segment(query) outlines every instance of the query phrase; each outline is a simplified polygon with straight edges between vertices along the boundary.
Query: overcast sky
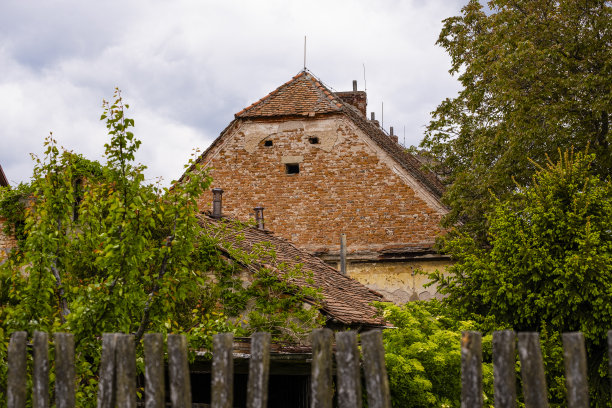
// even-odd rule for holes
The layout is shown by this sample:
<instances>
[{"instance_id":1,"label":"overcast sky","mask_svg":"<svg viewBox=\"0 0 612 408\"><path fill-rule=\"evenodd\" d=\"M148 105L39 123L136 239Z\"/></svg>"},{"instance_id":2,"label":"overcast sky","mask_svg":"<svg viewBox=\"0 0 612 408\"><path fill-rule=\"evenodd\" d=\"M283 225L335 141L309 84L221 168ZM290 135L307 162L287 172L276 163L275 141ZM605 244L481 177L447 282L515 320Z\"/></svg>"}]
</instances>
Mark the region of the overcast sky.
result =
<instances>
[{"instance_id":1,"label":"overcast sky","mask_svg":"<svg viewBox=\"0 0 612 408\"><path fill-rule=\"evenodd\" d=\"M0 5L0 162L11 184L29 180L33 168L29 153L41 154L44 137L51 131L60 144L91 159L102 160L103 145L107 139L105 126L100 120L102 99L111 99L115 87L119 87L130 106L127 116L135 119L135 133L143 143L137 159L148 166L147 178L163 177L165 184L179 177L194 147L204 150L233 118L234 114L290 79L303 68L304 36L307 36L307 68L335 91L351 90L353 78L358 80L358 90L364 90L364 64L368 96L368 112L375 111L379 120L384 102L384 127L394 126L395 132L408 145L420 143L431 112L444 98L454 96L459 88L456 79L448 74L450 59L435 43L444 19L457 14L467 0L322 0L301 1L275 0L258 1L202 0L147 1L1 0Z\"/></svg>"}]
</instances>

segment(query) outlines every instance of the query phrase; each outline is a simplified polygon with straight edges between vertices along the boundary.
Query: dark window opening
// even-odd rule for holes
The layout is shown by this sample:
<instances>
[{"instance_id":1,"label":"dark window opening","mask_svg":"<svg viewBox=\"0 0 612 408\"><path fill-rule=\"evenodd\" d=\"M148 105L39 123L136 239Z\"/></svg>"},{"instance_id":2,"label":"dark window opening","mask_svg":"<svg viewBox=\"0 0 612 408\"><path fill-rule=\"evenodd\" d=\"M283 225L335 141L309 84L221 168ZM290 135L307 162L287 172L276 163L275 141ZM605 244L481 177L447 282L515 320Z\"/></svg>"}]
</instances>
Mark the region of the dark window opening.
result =
<instances>
[{"instance_id":1,"label":"dark window opening","mask_svg":"<svg viewBox=\"0 0 612 408\"><path fill-rule=\"evenodd\" d=\"M273 146L273 141L269 140L267 140L264 142L264 146L269 147Z\"/></svg>"},{"instance_id":2,"label":"dark window opening","mask_svg":"<svg viewBox=\"0 0 612 408\"><path fill-rule=\"evenodd\" d=\"M309 137L308 139L311 145L312 144L319 144L320 142L319 143L319 138L317 137Z\"/></svg>"},{"instance_id":3,"label":"dark window opening","mask_svg":"<svg viewBox=\"0 0 612 408\"><path fill-rule=\"evenodd\" d=\"M285 165L286 174L299 174L299 164L297 163L293 163L289 164L290 163L286 164Z\"/></svg>"}]
</instances>

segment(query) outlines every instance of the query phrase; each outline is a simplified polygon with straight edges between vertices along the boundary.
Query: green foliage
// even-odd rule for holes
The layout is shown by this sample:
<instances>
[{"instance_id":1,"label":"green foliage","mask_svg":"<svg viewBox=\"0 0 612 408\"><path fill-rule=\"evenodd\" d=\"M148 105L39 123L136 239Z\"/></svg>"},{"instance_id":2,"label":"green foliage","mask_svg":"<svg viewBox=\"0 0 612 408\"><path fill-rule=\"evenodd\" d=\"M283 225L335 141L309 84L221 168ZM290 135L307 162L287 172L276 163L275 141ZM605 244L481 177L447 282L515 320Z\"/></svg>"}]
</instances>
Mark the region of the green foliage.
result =
<instances>
[{"instance_id":1,"label":"green foliage","mask_svg":"<svg viewBox=\"0 0 612 408\"><path fill-rule=\"evenodd\" d=\"M320 289L315 288L311 276L302 269L301 264L291 265L278 260L274 247L268 242L257 243L247 252L231 242L243 240L242 231L250 225L228 219L206 225L207 231L200 238L199 251L206 254L202 269L211 271L216 283L212 288L213 296L221 310L237 324L236 333L240 335L249 335L257 331L268 331L275 340L298 342L304 342L311 330L324 325L324 317L319 313L322 297Z\"/></svg>"},{"instance_id":2,"label":"green foliage","mask_svg":"<svg viewBox=\"0 0 612 408\"><path fill-rule=\"evenodd\" d=\"M440 292L449 296L443 302L461 313L482 315L489 322L522 331L536 331L545 329L553 340L560 332L581 331L586 337L591 368L590 377L593 387L603 383L606 333L612 326L612 183L593 174L594 155L565 153L556 164L549 160L545 167L539 167L530 186L523 188L517 186L507 201L496 200L492 213L488 216L490 248L481 248L474 239L465 233L448 242L448 248L456 263L450 267L447 275L436 273L431 275ZM602 390L594 388L594 399L602 398Z\"/></svg>"},{"instance_id":3,"label":"green foliage","mask_svg":"<svg viewBox=\"0 0 612 408\"><path fill-rule=\"evenodd\" d=\"M76 342L77 405L81 407L95 406L101 332L134 333L137 345L146 331L186 334L191 347L211 349L211 335L220 331L246 335L258 330L270 330L276 339L299 340L324 322L318 310L319 291L296 284L296 280L309 280L298 266L290 266L277 262L273 248L263 243L248 253L232 247L223 239L240 233L247 225L235 222L222 222L215 231L203 227L197 201L212 182L206 171L190 161L186 166L193 169L181 183L174 183L170 189L146 183L143 174L144 166L133 164L140 142L131 131L135 121L125 116L126 108L117 89L114 103L103 102L104 119L110 139L105 146L106 164L101 164L60 148L51 136L46 139L44 158L34 157L35 167L31 183L0 190L0 216L7 220L6 228L17 233L19 244L0 267L0 361L5 361L9 334L18 330L74 333ZM6 366L0 364L0 384L6 384ZM139 367L142 371L142 349L138 347ZM315 307L303 307L306 300ZM6 402L2 396L0 406Z\"/></svg>"},{"instance_id":4,"label":"green foliage","mask_svg":"<svg viewBox=\"0 0 612 408\"><path fill-rule=\"evenodd\" d=\"M129 130L134 121L125 117L121 97L117 92L115 104L105 103L105 117L111 140L106 146L107 165L100 166L71 153L59 149L52 138L47 139L44 159L36 158L34 174L30 187L33 192L25 221L27 235L20 251L22 257L13 257L2 270L12 274L11 308L4 308L6 326L32 330L70 330L80 340L107 331L142 332L147 329L164 329L151 326L152 316L172 316L178 303L202 289L203 282L191 279L188 264L198 231L196 198L211 183L207 176L193 177L187 182L170 190L144 183L143 166L132 165L134 153L140 143ZM20 267L24 273L15 274Z\"/></svg>"},{"instance_id":5,"label":"green foliage","mask_svg":"<svg viewBox=\"0 0 612 408\"><path fill-rule=\"evenodd\" d=\"M528 158L540 163L550 154L573 147L580 152L588 146L597 156L592 170L604 178L612 174L612 151L610 147L610 122L612 111L610 80L612 76L612 4L604 0L577 1L573 0L494 0L489 2L490 11L485 12L480 0L470 0L460 15L446 19L437 43L447 51L452 60L451 73L457 74L462 88L456 97L444 100L434 112L421 146L429 150L449 186L444 199L451 209L446 221L450 226L462 221L462 229L478 237L480 243L486 242L486 214L494 204L490 191L503 200L514 191L513 177L520 185L528 185L537 168Z\"/></svg>"},{"instance_id":6,"label":"green foliage","mask_svg":"<svg viewBox=\"0 0 612 408\"><path fill-rule=\"evenodd\" d=\"M33 192L29 184L20 183L17 187L13 188L9 186L5 187L0 187L0 219L4 219L3 232L9 236L15 236L20 246L24 244L25 235L24 231L25 223L26 204L28 199Z\"/></svg>"},{"instance_id":7,"label":"green foliage","mask_svg":"<svg viewBox=\"0 0 612 408\"><path fill-rule=\"evenodd\" d=\"M51 136L46 139L44 158L35 157L35 169L30 185L3 192L0 204L3 213L21 234L18 248L0 268L0 318L3 334L18 330L70 331L75 335L78 359L77 368L81 387L77 395L79 406L90 406L95 393L100 334L104 332L135 333L138 341L146 331L166 332L173 330L186 333L225 329L226 324L213 324L218 320L210 314L184 314L186 305L201 297L207 286L207 279L191 270L191 257L199 232L197 199L210 183L210 179L205 172L198 172L181 184L169 189L145 183L143 174L144 166L133 164L135 153L140 143L130 130L135 122L123 115L127 108L117 90L114 103L104 103L104 116L110 139L105 146L106 165L101 165L59 148ZM182 318L180 328L177 322L179 314Z\"/></svg>"},{"instance_id":8,"label":"green foliage","mask_svg":"<svg viewBox=\"0 0 612 408\"><path fill-rule=\"evenodd\" d=\"M384 316L395 328L383 331L386 363L389 377L393 407L460 407L461 385L461 330L478 330L475 322L458 320L454 317L441 314L443 310L437 301L429 302L410 302L400 307L388 304L378 304ZM492 391L491 335L483 337L483 381L485 393L485 406L493 406Z\"/></svg>"}]
</instances>

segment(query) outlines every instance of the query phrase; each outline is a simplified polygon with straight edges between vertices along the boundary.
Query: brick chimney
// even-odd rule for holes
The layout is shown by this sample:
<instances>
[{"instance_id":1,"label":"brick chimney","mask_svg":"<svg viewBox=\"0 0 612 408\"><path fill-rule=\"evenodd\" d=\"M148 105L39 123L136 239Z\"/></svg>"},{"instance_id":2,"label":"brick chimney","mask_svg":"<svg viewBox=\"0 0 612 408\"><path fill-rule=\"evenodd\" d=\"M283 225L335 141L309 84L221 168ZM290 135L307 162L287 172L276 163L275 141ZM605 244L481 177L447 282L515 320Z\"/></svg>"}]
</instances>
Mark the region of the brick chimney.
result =
<instances>
[{"instance_id":1,"label":"brick chimney","mask_svg":"<svg viewBox=\"0 0 612 408\"><path fill-rule=\"evenodd\" d=\"M397 135L394 135L394 129L391 125L390 130L390 137L395 143L399 143L399 140Z\"/></svg>"},{"instance_id":2,"label":"brick chimney","mask_svg":"<svg viewBox=\"0 0 612 408\"><path fill-rule=\"evenodd\" d=\"M342 101L355 107L365 117L367 114L367 95L365 91L357 91L357 81L353 80L353 91L336 92L336 94Z\"/></svg>"},{"instance_id":3,"label":"brick chimney","mask_svg":"<svg viewBox=\"0 0 612 408\"><path fill-rule=\"evenodd\" d=\"M371 112L371 119L370 121L375 125L378 127L380 127L380 125L379 121L375 119L375 112Z\"/></svg>"},{"instance_id":4,"label":"brick chimney","mask_svg":"<svg viewBox=\"0 0 612 408\"><path fill-rule=\"evenodd\" d=\"M221 218L222 214L222 198L223 190L220 188L214 188L212 189L213 197L213 203L212 218Z\"/></svg>"},{"instance_id":5,"label":"brick chimney","mask_svg":"<svg viewBox=\"0 0 612 408\"><path fill-rule=\"evenodd\" d=\"M256 225L258 229L263 230L265 230L264 221L264 216L263 214L264 208L263 206L259 206L254 208Z\"/></svg>"}]
</instances>

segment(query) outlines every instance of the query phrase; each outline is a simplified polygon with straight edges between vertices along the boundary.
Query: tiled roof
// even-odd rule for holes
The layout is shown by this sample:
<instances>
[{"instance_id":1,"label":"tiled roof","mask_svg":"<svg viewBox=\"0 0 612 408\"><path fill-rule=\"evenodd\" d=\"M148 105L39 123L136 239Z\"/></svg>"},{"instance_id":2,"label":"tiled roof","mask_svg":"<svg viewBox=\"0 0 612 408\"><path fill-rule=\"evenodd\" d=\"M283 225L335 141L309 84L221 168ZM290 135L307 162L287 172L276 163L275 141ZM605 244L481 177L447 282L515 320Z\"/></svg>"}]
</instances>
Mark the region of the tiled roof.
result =
<instances>
[{"instance_id":1,"label":"tiled roof","mask_svg":"<svg viewBox=\"0 0 612 408\"><path fill-rule=\"evenodd\" d=\"M423 164L403 147L396 142L389 136L377 125L363 117L356 109L349 105L345 104L343 110L363 132L371 138L375 143L385 151L413 177L431 193L439 199L442 195L445 188L436 175L432 172L423 168Z\"/></svg>"},{"instance_id":2,"label":"tiled roof","mask_svg":"<svg viewBox=\"0 0 612 408\"><path fill-rule=\"evenodd\" d=\"M1 164L0 167L0 187L8 186L9 184L7 179L4 173Z\"/></svg>"},{"instance_id":3,"label":"tiled roof","mask_svg":"<svg viewBox=\"0 0 612 408\"><path fill-rule=\"evenodd\" d=\"M435 174L427 170L422 169L423 164L391 138L376 124L366 118L354 107L344 102L333 92L328 89L322 82L307 71L302 71L286 83L235 115L237 119L246 118L264 118L290 116L313 116L323 114L344 113L367 135L431 193L439 199L444 191L444 187Z\"/></svg>"},{"instance_id":4,"label":"tiled roof","mask_svg":"<svg viewBox=\"0 0 612 408\"><path fill-rule=\"evenodd\" d=\"M443 185L434 173L423 169L423 165L417 159L389 137L380 127L368 120L354 107L344 102L333 92L323 85L321 81L306 71L302 71L289 81L248 107L235 114L235 118L200 156L196 161L198 163L203 162L210 151L220 144L224 136L240 123L241 119L301 116L314 116L320 114L345 114L351 118L356 125L424 187L438 199L442 196L444 189ZM191 171L195 168L194 164L180 177L179 182Z\"/></svg>"},{"instance_id":5,"label":"tiled roof","mask_svg":"<svg viewBox=\"0 0 612 408\"><path fill-rule=\"evenodd\" d=\"M342 109L343 105L342 101L310 74L306 71L302 71L290 80L273 91L263 98L234 115L238 118L279 116L313 116L316 114L338 112Z\"/></svg>"},{"instance_id":6,"label":"tiled roof","mask_svg":"<svg viewBox=\"0 0 612 408\"><path fill-rule=\"evenodd\" d=\"M322 313L345 325L352 326L385 326L383 318L376 317L376 309L370 304L375 301L385 301L382 295L370 289L353 279L342 274L318 258L299 249L289 242L266 231L251 227L245 227L237 229L228 228L223 230L223 241L250 254L255 246L270 244L275 253L275 259L260 259L258 267L263 266L280 272L275 265L284 264L292 268L300 263L303 273L312 274L312 283L308 283L303 279L296 279L295 283L299 285L312 286L321 290L322 298ZM205 228L218 226L227 219L217 220L202 214L200 224ZM221 245L220 249L225 250Z\"/></svg>"}]
</instances>

